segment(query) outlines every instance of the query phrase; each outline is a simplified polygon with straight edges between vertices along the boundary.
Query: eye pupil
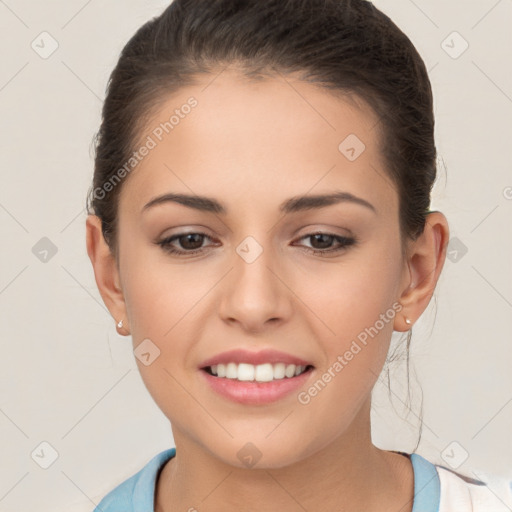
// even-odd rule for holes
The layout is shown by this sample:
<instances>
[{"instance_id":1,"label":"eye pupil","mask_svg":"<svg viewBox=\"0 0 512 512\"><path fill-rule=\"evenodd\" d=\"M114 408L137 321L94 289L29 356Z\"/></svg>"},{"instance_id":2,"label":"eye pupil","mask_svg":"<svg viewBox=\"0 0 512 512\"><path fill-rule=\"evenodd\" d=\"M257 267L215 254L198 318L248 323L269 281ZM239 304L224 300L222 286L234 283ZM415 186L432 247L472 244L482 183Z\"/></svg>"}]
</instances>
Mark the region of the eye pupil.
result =
<instances>
[{"instance_id":1,"label":"eye pupil","mask_svg":"<svg viewBox=\"0 0 512 512\"><path fill-rule=\"evenodd\" d=\"M204 235L193 233L189 234L187 234L180 237L180 244L181 244L183 248L190 249L196 249L201 247L202 243L202 236ZM183 245L182 241L184 238L186 241ZM192 246L188 245L191 240L192 242ZM194 241L196 242L196 245L194 245Z\"/></svg>"},{"instance_id":2,"label":"eye pupil","mask_svg":"<svg viewBox=\"0 0 512 512\"><path fill-rule=\"evenodd\" d=\"M317 234L312 235L312 238L316 241L320 241L320 243L321 247L316 247L320 249L324 248L329 247L332 242L332 235L325 234L321 233ZM325 236L323 245L322 244L322 238ZM326 237L327 239L326 241L325 239Z\"/></svg>"}]
</instances>

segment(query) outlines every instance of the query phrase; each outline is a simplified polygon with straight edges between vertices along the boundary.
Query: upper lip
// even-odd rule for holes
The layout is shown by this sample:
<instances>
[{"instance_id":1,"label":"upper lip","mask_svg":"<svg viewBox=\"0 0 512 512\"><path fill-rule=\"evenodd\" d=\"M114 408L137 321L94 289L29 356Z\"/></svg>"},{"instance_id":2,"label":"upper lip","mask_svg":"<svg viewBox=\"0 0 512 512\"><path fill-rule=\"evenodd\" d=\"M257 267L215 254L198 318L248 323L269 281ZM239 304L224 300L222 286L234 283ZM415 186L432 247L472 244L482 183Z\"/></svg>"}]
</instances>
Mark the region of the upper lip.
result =
<instances>
[{"instance_id":1,"label":"upper lip","mask_svg":"<svg viewBox=\"0 0 512 512\"><path fill-rule=\"evenodd\" d=\"M311 363L300 358L287 353L278 351L271 349L261 350L257 352L254 352L242 349L235 349L215 355L201 363L200 368L203 368L219 364L236 363L236 364L245 363L254 365L258 365L266 363L274 364L281 363L307 366Z\"/></svg>"}]
</instances>

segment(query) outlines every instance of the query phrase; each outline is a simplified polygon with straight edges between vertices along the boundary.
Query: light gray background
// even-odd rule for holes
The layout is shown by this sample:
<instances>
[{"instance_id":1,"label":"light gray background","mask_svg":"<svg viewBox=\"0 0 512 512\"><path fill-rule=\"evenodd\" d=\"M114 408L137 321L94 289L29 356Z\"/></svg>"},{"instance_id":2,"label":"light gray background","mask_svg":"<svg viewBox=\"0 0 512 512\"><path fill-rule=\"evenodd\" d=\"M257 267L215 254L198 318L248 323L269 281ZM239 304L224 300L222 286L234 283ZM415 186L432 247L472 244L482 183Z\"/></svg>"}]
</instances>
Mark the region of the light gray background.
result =
<instances>
[{"instance_id":1,"label":"light gray background","mask_svg":"<svg viewBox=\"0 0 512 512\"><path fill-rule=\"evenodd\" d=\"M104 494L142 467L153 455L172 445L170 426L145 389L137 369L129 338L119 337L98 292L85 246L85 196L92 177L92 138L99 126L101 104L108 76L124 44L141 24L161 11L168 2L144 0L60 0L46 1L0 0L0 34L2 65L0 70L1 154L0 223L2 246L0 253L0 447L0 512L39 511L90 512ZM512 211L511 147L512 143L511 1L380 0L375 3L409 35L426 62L434 88L439 171L432 207L444 211L451 225L451 251L433 301L413 330L413 362L419 384L411 377L411 396L417 405L423 391L424 428L418 453L449 468L447 461L469 457L457 470L475 476L487 472L511 477L512 378L511 365L512 287L510 222ZM396 367L392 409L385 386L377 385L372 415L375 445L388 449L413 450L417 436L419 404L405 418L405 373ZM57 247L57 253L43 263L31 250L45 236ZM58 49L45 60L31 47L32 41L49 50L50 40L40 41L45 30L58 42ZM453 58L463 47L452 31L457 31L470 45L462 55ZM50 461L51 453L47 441L59 454L48 470L39 466Z\"/></svg>"}]
</instances>

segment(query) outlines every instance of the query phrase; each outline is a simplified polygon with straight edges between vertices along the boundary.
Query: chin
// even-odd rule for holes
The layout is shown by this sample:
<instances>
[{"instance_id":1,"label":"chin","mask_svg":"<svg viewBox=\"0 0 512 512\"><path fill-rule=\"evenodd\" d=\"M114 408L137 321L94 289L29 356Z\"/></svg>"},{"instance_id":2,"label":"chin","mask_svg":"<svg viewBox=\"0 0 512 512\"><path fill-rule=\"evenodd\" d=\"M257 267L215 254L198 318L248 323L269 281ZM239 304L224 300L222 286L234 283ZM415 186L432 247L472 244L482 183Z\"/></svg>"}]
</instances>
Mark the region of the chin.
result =
<instances>
[{"instance_id":1,"label":"chin","mask_svg":"<svg viewBox=\"0 0 512 512\"><path fill-rule=\"evenodd\" d=\"M241 437L237 437L225 443L220 443L216 442L214 447L209 449L210 453L216 458L226 464L241 469L277 469L291 466L306 458L311 454L315 452L314 448L305 451L306 442L304 438L299 436L296 440L293 436L286 436L287 441L285 443L281 438L271 439L265 439L264 435L258 437L249 435L245 437L246 441L240 441Z\"/></svg>"}]
</instances>

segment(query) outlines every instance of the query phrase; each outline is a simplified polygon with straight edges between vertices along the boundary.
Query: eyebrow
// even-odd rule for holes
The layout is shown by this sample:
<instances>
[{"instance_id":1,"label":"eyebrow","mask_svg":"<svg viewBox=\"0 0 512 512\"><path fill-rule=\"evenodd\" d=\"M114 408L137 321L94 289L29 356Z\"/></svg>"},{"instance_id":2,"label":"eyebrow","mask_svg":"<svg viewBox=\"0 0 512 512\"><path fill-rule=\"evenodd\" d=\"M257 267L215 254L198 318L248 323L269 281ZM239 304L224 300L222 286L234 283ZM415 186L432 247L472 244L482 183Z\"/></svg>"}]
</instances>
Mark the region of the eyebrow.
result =
<instances>
[{"instance_id":1,"label":"eyebrow","mask_svg":"<svg viewBox=\"0 0 512 512\"><path fill-rule=\"evenodd\" d=\"M279 211L286 214L314 209L318 209L340 203L346 202L360 205L365 207L377 214L376 208L369 202L348 192L339 191L331 194L309 195L293 197L280 204ZM176 193L167 193L151 199L143 208L142 213L154 206L169 202L177 203L197 210L206 212L227 215L228 209L215 199L209 197Z\"/></svg>"}]
</instances>

